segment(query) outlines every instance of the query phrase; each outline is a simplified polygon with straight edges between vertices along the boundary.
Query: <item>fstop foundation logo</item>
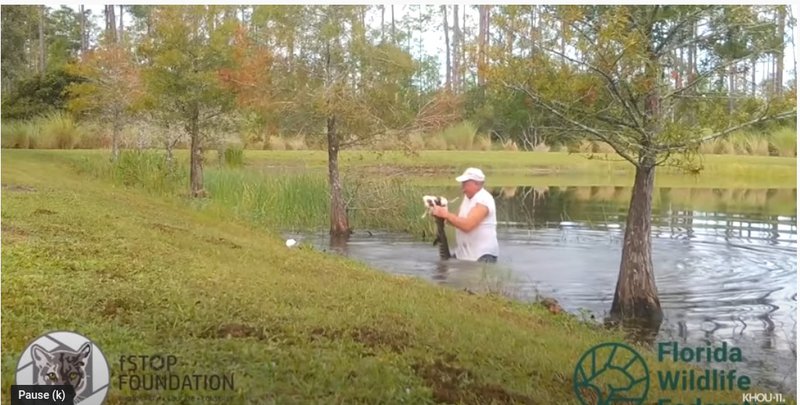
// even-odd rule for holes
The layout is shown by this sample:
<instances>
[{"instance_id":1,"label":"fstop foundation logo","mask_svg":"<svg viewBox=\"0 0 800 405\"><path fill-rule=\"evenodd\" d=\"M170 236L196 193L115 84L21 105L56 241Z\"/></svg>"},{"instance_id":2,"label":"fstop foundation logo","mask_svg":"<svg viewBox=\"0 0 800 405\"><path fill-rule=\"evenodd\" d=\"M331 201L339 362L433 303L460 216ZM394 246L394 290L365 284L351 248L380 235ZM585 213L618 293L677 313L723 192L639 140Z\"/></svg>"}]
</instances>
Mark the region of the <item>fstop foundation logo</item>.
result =
<instances>
[{"instance_id":1,"label":"fstop foundation logo","mask_svg":"<svg viewBox=\"0 0 800 405\"><path fill-rule=\"evenodd\" d=\"M105 357L99 347L86 337L76 333L67 331L57 331L48 333L36 339L28 345L21 355L17 366L15 384L12 388L12 404L27 404L33 401L46 401L50 403L90 405L101 405L107 397L110 379L110 370Z\"/></svg>"}]
</instances>

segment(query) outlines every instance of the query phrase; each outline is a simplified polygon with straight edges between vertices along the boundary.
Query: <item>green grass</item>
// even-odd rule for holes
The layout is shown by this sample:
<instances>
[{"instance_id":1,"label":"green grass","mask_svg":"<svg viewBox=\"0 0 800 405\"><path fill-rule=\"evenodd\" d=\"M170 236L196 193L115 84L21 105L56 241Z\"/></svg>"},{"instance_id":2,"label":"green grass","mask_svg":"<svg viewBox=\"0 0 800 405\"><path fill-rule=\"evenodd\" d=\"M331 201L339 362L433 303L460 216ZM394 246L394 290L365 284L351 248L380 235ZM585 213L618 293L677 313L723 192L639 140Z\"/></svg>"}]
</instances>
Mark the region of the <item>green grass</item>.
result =
<instances>
[{"instance_id":1,"label":"green grass","mask_svg":"<svg viewBox=\"0 0 800 405\"><path fill-rule=\"evenodd\" d=\"M4 122L2 126L2 148L33 149L37 147L36 139L39 129L36 123L31 121L15 121L11 122Z\"/></svg>"},{"instance_id":2,"label":"green grass","mask_svg":"<svg viewBox=\"0 0 800 405\"><path fill-rule=\"evenodd\" d=\"M324 168L311 165L303 168L301 159L287 164L267 162L250 156L243 167L232 167L212 161L205 168L205 187L211 198L191 205L201 209L225 212L259 226L288 231L324 230L329 226L329 209L327 175ZM427 241L434 232L434 225L430 218L421 218L423 211L419 199L421 195L435 193L453 198L461 194L454 179L455 169L419 166L406 166L398 160L397 166L353 164L352 154L341 173L350 224L353 228L404 232ZM736 177L689 176L670 173L657 175L656 187L672 188L666 195L661 188L653 198L653 208L658 211L664 206L690 206L694 209L712 211L732 209L754 213L783 215L796 209L795 183L774 180L795 176L782 164L795 159L777 158L747 158L755 168ZM110 179L117 185L138 187L159 196L178 198L186 196L188 180L188 163L186 154L179 154L176 167L167 167L161 152L123 152L117 164L112 165L104 155L95 151L61 151L56 153L32 151L26 153L49 159L62 159L70 162L82 172L101 179ZM519 170L507 169L512 162L499 152L494 154L505 166L488 172L490 177L488 186L513 189L519 186L532 186L538 189L579 187L572 197L577 203L609 201L619 205L626 205L629 198L632 178L615 170L558 174L521 174ZM732 171L731 166L742 163L727 162L721 157L716 159L722 167L717 172ZM584 160L583 164L594 164L591 160ZM302 155L306 152L293 152Z\"/></svg>"},{"instance_id":3,"label":"green grass","mask_svg":"<svg viewBox=\"0 0 800 405\"><path fill-rule=\"evenodd\" d=\"M87 137L87 128L75 121L70 115L65 113L55 112L32 120L17 122L3 122L3 148L40 149L72 149L80 145L83 138Z\"/></svg>"},{"instance_id":4,"label":"green grass","mask_svg":"<svg viewBox=\"0 0 800 405\"><path fill-rule=\"evenodd\" d=\"M221 166L211 163L204 170L205 188L210 198L207 202L197 205L202 208L223 211L259 225L286 230L314 230L327 227L330 203L327 175L319 171L293 171L285 168L257 170L250 168L232 168L225 164ZM422 219L421 195L419 187L405 182L403 178L371 177L359 176L357 172L343 171L343 190L351 225L357 229L377 229L405 231L416 235L433 234L433 221ZM173 168L166 165L163 153L124 151L116 165L94 153L74 153L49 155L69 162L82 173L92 174L95 178L112 180L117 185L141 188L156 195L176 198L185 195L189 177L187 161L179 160ZM42 156L39 152L29 152Z\"/></svg>"},{"instance_id":5,"label":"green grass","mask_svg":"<svg viewBox=\"0 0 800 405\"><path fill-rule=\"evenodd\" d=\"M633 167L627 162L603 154L591 159L585 154L571 154L564 152L461 151L421 151L414 157L398 151L375 152L365 151L342 151L340 160L343 170L350 169L354 172L402 178L424 186L451 185L454 178L469 166L482 167L487 174L489 185L502 186L528 185L543 186L630 186L633 182ZM703 155L700 160L703 169L697 174L687 174L677 168L659 167L656 176L656 187L730 188L794 188L797 184L797 158L791 157L731 155ZM266 173L274 171L309 169L326 173L327 152L303 150L290 151L272 150L244 150L242 158L244 167ZM108 156L108 150L69 151L65 156ZM175 157L188 163L188 150L178 150Z\"/></svg>"},{"instance_id":6,"label":"green grass","mask_svg":"<svg viewBox=\"0 0 800 405\"><path fill-rule=\"evenodd\" d=\"M632 186L634 173L632 165L619 159L605 159L604 155L590 159L587 154L570 154L566 152L453 151L422 151L416 157L399 152L342 151L340 160L343 167L350 167L366 174L403 176L416 184L427 186L452 185L455 177L467 167L474 166L482 168L487 174L487 184L494 186L534 185L539 186ZM796 157L709 155L701 158L702 169L699 174L687 174L678 168L661 167L657 170L656 187L738 188L795 188L797 183ZM251 167L260 168L291 167L297 169L310 169L325 170L327 163L327 153L322 151L245 151L245 159Z\"/></svg>"},{"instance_id":7,"label":"green grass","mask_svg":"<svg viewBox=\"0 0 800 405\"><path fill-rule=\"evenodd\" d=\"M731 155L764 156L796 157L797 133L795 128L781 128L767 134L758 132L746 131L738 131L726 137L707 142L700 146L700 152L706 155Z\"/></svg>"},{"instance_id":8,"label":"green grass","mask_svg":"<svg viewBox=\"0 0 800 405\"><path fill-rule=\"evenodd\" d=\"M769 138L770 148L774 154L781 156L790 156L788 157L796 156L797 152L797 131L789 128L783 128L771 134Z\"/></svg>"},{"instance_id":9,"label":"green grass","mask_svg":"<svg viewBox=\"0 0 800 405\"><path fill-rule=\"evenodd\" d=\"M214 203L220 207L236 213L241 217L260 224L286 229L305 229L314 228L326 223L329 204L325 197L328 193L327 181L322 175L304 174L261 175L257 173L238 170L207 170L206 177L206 188Z\"/></svg>"},{"instance_id":10,"label":"green grass","mask_svg":"<svg viewBox=\"0 0 800 405\"><path fill-rule=\"evenodd\" d=\"M233 145L226 145L218 150L219 159L225 166L230 167L239 167L243 165L244 161L244 152L242 147Z\"/></svg>"},{"instance_id":11,"label":"green grass","mask_svg":"<svg viewBox=\"0 0 800 405\"><path fill-rule=\"evenodd\" d=\"M435 136L440 136L446 141L447 149L462 150L472 150L476 142L477 130L473 124L467 120L459 124L454 125L446 129L439 135L432 135Z\"/></svg>"},{"instance_id":12,"label":"green grass","mask_svg":"<svg viewBox=\"0 0 800 405\"><path fill-rule=\"evenodd\" d=\"M179 373L235 374L236 390L226 403L429 403L460 400L467 403L508 402L509 397L533 403L576 403L571 381L574 365L584 351L596 343L620 340L623 335L586 326L565 315L553 316L538 306L512 302L497 296L470 295L410 278L396 277L341 258L305 248L288 250L271 231L259 230L225 212L191 210L184 201L164 198L76 173L68 162L47 158L49 154L3 151L2 248L2 390L9 393L18 356L30 341L50 329L73 330L92 338L110 361L113 376L120 372L117 360L121 355L167 353L179 357ZM675 401L703 398L703 402L740 399L741 393L661 393L651 386L650 399L667 394ZM131 398L132 392L112 386L107 404L150 403ZM657 362L652 354L641 348L653 374L671 366Z\"/></svg>"}]
</instances>

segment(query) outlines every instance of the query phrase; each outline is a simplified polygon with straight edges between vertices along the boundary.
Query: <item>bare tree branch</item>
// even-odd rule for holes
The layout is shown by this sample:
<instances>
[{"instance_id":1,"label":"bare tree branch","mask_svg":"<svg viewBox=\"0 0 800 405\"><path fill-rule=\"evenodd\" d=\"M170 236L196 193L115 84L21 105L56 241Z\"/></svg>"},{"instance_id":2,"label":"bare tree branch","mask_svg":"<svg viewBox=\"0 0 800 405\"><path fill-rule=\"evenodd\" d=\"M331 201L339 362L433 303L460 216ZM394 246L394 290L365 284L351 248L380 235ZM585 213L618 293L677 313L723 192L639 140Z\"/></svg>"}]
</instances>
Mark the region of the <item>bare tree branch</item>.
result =
<instances>
[{"instance_id":1,"label":"bare tree branch","mask_svg":"<svg viewBox=\"0 0 800 405\"><path fill-rule=\"evenodd\" d=\"M689 83L682 87L664 95L662 99L669 99L681 93L694 87L701 81L711 76L719 70L726 69L733 65L750 59L755 53L749 53L743 57L735 59L702 73L702 74L696 76L696 78Z\"/></svg>"},{"instance_id":2,"label":"bare tree branch","mask_svg":"<svg viewBox=\"0 0 800 405\"><path fill-rule=\"evenodd\" d=\"M611 141L608 137L595 129L587 126L566 116L562 113L548 104L544 102L537 96L521 86L510 85L504 81L503 83L505 87L525 93L533 100L563 120L595 136L608 144L621 156L637 167L639 163L615 143Z\"/></svg>"},{"instance_id":3,"label":"bare tree branch","mask_svg":"<svg viewBox=\"0 0 800 405\"><path fill-rule=\"evenodd\" d=\"M681 151L691 148L696 147L705 142L713 140L727 135L731 133L749 126L768 121L789 118L796 115L797 111L795 107L793 110L771 115L767 115L766 112L755 119L726 129L717 133L683 143L658 146L654 149L659 153Z\"/></svg>"},{"instance_id":4,"label":"bare tree branch","mask_svg":"<svg viewBox=\"0 0 800 405\"><path fill-rule=\"evenodd\" d=\"M698 9L693 13L678 21L680 22L672 28L667 35L664 41L655 48L654 51L657 55L661 55L661 51L683 27L687 24L692 22L703 13L713 8L713 6L707 6L707 7ZM666 53L670 52L673 48L667 48Z\"/></svg>"},{"instance_id":5,"label":"bare tree branch","mask_svg":"<svg viewBox=\"0 0 800 405\"><path fill-rule=\"evenodd\" d=\"M574 63L585 66L601 75L609 85L612 93L622 104L626 113L633 122L632 128L638 128L638 132L640 132L642 136L646 136L641 130L643 124L637 119L637 115L643 119L644 117L636 108L631 106L629 103L633 99L627 100L621 95L617 86L617 81L607 73L601 69L584 61L580 61L572 58L558 51L543 47L542 49L562 57Z\"/></svg>"},{"instance_id":6,"label":"bare tree branch","mask_svg":"<svg viewBox=\"0 0 800 405\"><path fill-rule=\"evenodd\" d=\"M675 45L672 49L688 48L693 45L700 44L706 42L715 42L719 41L719 32L717 31L708 29L707 24L699 26L706 28L707 33L703 35L699 35L686 41L680 43ZM740 28L747 30L748 29L759 28L764 26L766 24L747 24L743 25L740 25ZM762 49L766 52L773 51L772 49Z\"/></svg>"},{"instance_id":7,"label":"bare tree branch","mask_svg":"<svg viewBox=\"0 0 800 405\"><path fill-rule=\"evenodd\" d=\"M670 158L671 154L671 152L667 151L669 152L665 152L660 158L656 160L655 166L659 166L665 163Z\"/></svg>"},{"instance_id":8,"label":"bare tree branch","mask_svg":"<svg viewBox=\"0 0 800 405\"><path fill-rule=\"evenodd\" d=\"M625 122L603 113L605 110L609 110L611 107L607 107L596 112L590 112L580 108L576 108L571 105L567 106L562 103L554 101L553 104L565 110L577 110L578 113L595 118L608 124L622 128L628 128L633 130L638 133L641 133L641 129L627 122Z\"/></svg>"},{"instance_id":9,"label":"bare tree branch","mask_svg":"<svg viewBox=\"0 0 800 405\"><path fill-rule=\"evenodd\" d=\"M630 84L626 81L620 81L620 87L624 92L627 97L628 104L632 110L634 115L640 117L644 120L645 119L645 115L639 107L640 100L635 97L634 93L631 89ZM636 123L639 125L643 125L643 123Z\"/></svg>"}]
</instances>

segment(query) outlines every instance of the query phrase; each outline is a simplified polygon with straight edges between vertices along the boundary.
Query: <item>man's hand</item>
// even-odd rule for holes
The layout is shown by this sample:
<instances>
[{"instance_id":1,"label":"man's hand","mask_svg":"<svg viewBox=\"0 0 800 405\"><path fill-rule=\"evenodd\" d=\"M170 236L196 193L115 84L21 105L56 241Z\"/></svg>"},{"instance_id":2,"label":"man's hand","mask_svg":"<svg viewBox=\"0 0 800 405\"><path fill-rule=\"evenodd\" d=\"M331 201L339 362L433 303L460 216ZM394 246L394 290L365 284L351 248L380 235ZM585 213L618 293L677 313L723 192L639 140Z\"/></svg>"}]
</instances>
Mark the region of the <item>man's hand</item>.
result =
<instances>
[{"instance_id":1,"label":"man's hand","mask_svg":"<svg viewBox=\"0 0 800 405\"><path fill-rule=\"evenodd\" d=\"M449 214L449 210L445 207L441 206L434 206L431 213L433 216L446 219Z\"/></svg>"}]
</instances>

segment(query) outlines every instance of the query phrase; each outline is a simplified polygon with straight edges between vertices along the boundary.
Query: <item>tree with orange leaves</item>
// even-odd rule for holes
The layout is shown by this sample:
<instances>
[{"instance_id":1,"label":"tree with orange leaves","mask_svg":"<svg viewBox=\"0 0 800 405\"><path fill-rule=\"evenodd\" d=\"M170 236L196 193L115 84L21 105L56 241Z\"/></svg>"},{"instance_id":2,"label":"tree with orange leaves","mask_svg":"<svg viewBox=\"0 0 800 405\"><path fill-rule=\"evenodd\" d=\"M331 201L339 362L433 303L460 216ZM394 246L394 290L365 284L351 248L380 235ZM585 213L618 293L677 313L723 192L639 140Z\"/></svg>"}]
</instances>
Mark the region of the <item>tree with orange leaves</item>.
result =
<instances>
[{"instance_id":1,"label":"tree with orange leaves","mask_svg":"<svg viewBox=\"0 0 800 405\"><path fill-rule=\"evenodd\" d=\"M140 73L132 53L121 44L112 43L100 48L85 53L78 62L67 65L66 70L75 75L83 77L85 81L70 85L67 90L71 97L66 107L76 114L91 114L100 118L111 126L112 161L119 157L119 144L120 132L136 108L136 104L141 94L141 86Z\"/></svg>"}]
</instances>

